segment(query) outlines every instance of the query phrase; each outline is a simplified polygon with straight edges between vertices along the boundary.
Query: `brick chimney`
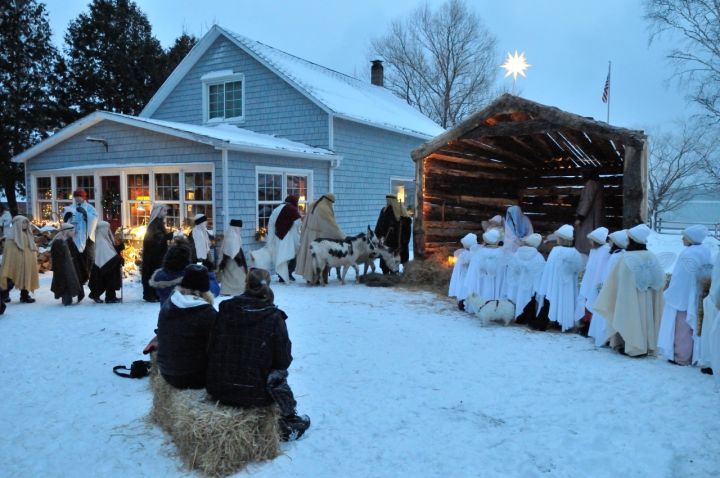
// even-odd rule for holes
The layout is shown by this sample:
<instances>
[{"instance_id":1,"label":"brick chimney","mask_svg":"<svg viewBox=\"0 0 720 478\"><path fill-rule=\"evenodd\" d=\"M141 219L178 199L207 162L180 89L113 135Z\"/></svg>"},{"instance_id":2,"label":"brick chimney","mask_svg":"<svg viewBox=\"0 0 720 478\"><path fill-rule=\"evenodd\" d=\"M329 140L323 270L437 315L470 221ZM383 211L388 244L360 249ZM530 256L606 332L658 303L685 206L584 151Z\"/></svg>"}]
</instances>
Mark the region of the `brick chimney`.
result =
<instances>
[{"instance_id":1,"label":"brick chimney","mask_svg":"<svg viewBox=\"0 0 720 478\"><path fill-rule=\"evenodd\" d=\"M382 62L381 60L373 60L371 68L371 84L379 86L384 86L384 76Z\"/></svg>"}]
</instances>

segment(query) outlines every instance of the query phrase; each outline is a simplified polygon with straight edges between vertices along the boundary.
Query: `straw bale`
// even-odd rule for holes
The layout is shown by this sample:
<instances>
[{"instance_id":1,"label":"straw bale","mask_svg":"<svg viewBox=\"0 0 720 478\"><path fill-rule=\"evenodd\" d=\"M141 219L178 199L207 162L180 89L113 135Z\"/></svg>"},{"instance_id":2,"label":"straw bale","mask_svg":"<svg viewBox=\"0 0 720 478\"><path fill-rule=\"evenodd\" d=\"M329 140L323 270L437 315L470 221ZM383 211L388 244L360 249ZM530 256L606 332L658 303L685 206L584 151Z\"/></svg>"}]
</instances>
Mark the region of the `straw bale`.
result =
<instances>
[{"instance_id":1,"label":"straw bale","mask_svg":"<svg viewBox=\"0 0 720 478\"><path fill-rule=\"evenodd\" d=\"M153 392L153 406L150 418L171 436L185 465L209 476L226 476L239 471L249 463L272 459L280 455L278 418L279 414L276 406L248 409L225 406L211 400L204 390L178 390L168 384L156 370L151 375L151 385Z\"/></svg>"},{"instance_id":2,"label":"straw bale","mask_svg":"<svg viewBox=\"0 0 720 478\"><path fill-rule=\"evenodd\" d=\"M441 294L446 295L452 272L452 267L447 265L445 258L449 255L443 252L435 254L423 260L412 260L404 265L401 285L412 288L418 288Z\"/></svg>"}]
</instances>

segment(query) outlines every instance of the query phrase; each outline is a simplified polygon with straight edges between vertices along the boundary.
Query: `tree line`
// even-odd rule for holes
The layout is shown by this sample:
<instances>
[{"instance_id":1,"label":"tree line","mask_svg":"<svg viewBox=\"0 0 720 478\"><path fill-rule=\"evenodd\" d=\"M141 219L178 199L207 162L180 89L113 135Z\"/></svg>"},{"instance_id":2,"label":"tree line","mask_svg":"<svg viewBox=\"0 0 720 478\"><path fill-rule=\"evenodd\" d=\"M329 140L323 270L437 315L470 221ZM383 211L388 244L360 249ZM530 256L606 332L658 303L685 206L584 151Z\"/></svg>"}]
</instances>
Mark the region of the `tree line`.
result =
<instances>
[{"instance_id":1,"label":"tree line","mask_svg":"<svg viewBox=\"0 0 720 478\"><path fill-rule=\"evenodd\" d=\"M16 192L24 193L24 175L22 166L11 162L11 158L48 136L52 132L96 110L102 110L137 115L176 66L197 42L197 37L184 32L165 50L154 35L148 18L132 0L92 0L85 11L71 21L65 33L62 52L53 44L46 6L38 0L0 0L0 187L4 190L11 213L17 214Z\"/></svg>"}]
</instances>

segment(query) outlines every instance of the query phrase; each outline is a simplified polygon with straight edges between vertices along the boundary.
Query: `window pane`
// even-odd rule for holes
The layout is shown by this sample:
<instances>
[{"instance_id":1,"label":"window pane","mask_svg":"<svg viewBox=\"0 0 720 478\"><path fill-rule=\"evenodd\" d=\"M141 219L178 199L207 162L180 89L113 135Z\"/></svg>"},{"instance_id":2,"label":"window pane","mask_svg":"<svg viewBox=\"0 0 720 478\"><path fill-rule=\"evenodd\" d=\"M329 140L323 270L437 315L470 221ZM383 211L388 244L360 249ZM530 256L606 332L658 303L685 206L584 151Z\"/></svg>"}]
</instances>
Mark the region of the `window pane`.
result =
<instances>
[{"instance_id":1,"label":"window pane","mask_svg":"<svg viewBox=\"0 0 720 478\"><path fill-rule=\"evenodd\" d=\"M208 117L210 119L220 117L221 119L224 115L223 109L224 85L210 85L208 91L209 110Z\"/></svg>"},{"instance_id":2,"label":"window pane","mask_svg":"<svg viewBox=\"0 0 720 478\"><path fill-rule=\"evenodd\" d=\"M56 191L58 200L68 200L72 199L72 179L69 175L65 177L56 177Z\"/></svg>"},{"instance_id":3,"label":"window pane","mask_svg":"<svg viewBox=\"0 0 720 478\"><path fill-rule=\"evenodd\" d=\"M161 201L179 201L180 197L179 190L179 173L173 173L171 174L155 174L155 199Z\"/></svg>"},{"instance_id":4,"label":"window pane","mask_svg":"<svg viewBox=\"0 0 720 478\"><path fill-rule=\"evenodd\" d=\"M180 222L180 207L179 203L168 203L164 205L166 205L168 209L168 213L166 217L166 225L169 227L174 227L175 229L179 229L181 225Z\"/></svg>"},{"instance_id":5,"label":"window pane","mask_svg":"<svg viewBox=\"0 0 720 478\"><path fill-rule=\"evenodd\" d=\"M392 192L397 195L398 200L405 208L414 210L415 206L415 186L414 181L392 180Z\"/></svg>"},{"instance_id":6,"label":"window pane","mask_svg":"<svg viewBox=\"0 0 720 478\"><path fill-rule=\"evenodd\" d=\"M275 206L275 205L266 204L258 205L258 228L267 228L269 218Z\"/></svg>"},{"instance_id":7,"label":"window pane","mask_svg":"<svg viewBox=\"0 0 720 478\"><path fill-rule=\"evenodd\" d=\"M45 199L50 200L52 199L51 178L47 177L38 177L37 180L37 200Z\"/></svg>"},{"instance_id":8,"label":"window pane","mask_svg":"<svg viewBox=\"0 0 720 478\"><path fill-rule=\"evenodd\" d=\"M52 220L52 215L53 211L51 202L39 202L39 209L38 213L40 220Z\"/></svg>"},{"instance_id":9,"label":"window pane","mask_svg":"<svg viewBox=\"0 0 720 478\"><path fill-rule=\"evenodd\" d=\"M259 201L271 201L281 203L283 199L282 196L282 182L283 174L270 174L262 173L258 175L258 195Z\"/></svg>"},{"instance_id":10,"label":"window pane","mask_svg":"<svg viewBox=\"0 0 720 478\"><path fill-rule=\"evenodd\" d=\"M127 174L128 192L128 200L150 201L149 192L149 174Z\"/></svg>"},{"instance_id":11,"label":"window pane","mask_svg":"<svg viewBox=\"0 0 720 478\"><path fill-rule=\"evenodd\" d=\"M143 203L141 209L140 207L141 203L134 202L129 204L130 208L130 226L133 227L143 225L147 225L151 209L147 203Z\"/></svg>"},{"instance_id":12,"label":"window pane","mask_svg":"<svg viewBox=\"0 0 720 478\"><path fill-rule=\"evenodd\" d=\"M87 200L90 202L95 200L94 176L77 176L76 181L77 187L85 190L87 194Z\"/></svg>"},{"instance_id":13,"label":"window pane","mask_svg":"<svg viewBox=\"0 0 720 478\"><path fill-rule=\"evenodd\" d=\"M212 173L208 172L202 173L185 173L185 200L192 201L212 201Z\"/></svg>"},{"instance_id":14,"label":"window pane","mask_svg":"<svg viewBox=\"0 0 720 478\"><path fill-rule=\"evenodd\" d=\"M239 117L242 116L242 81L237 81L235 82L230 82L225 84L225 118Z\"/></svg>"},{"instance_id":15,"label":"window pane","mask_svg":"<svg viewBox=\"0 0 720 478\"><path fill-rule=\"evenodd\" d=\"M185 215L191 224L194 217L198 214L204 214L207 218L207 229L212 229L213 227L212 205L206 204L189 204L185 203Z\"/></svg>"}]
</instances>

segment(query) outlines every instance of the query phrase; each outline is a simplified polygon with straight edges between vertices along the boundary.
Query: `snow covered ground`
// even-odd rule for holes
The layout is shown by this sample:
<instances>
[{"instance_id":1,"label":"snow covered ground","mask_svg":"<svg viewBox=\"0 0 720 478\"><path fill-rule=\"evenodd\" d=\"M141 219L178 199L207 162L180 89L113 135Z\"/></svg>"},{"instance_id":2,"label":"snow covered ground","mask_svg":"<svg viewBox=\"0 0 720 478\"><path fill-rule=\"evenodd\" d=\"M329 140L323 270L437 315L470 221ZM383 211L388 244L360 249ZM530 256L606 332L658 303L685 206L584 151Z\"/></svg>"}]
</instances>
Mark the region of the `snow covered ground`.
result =
<instances>
[{"instance_id":1,"label":"snow covered ground","mask_svg":"<svg viewBox=\"0 0 720 478\"><path fill-rule=\"evenodd\" d=\"M470 316L455 310L451 301L426 293L333 283L323 288L275 285L277 304L287 312L294 357L290 378L301 412L311 415L313 425L303 440L283 446L285 454L273 461L251 467L236 476L269 477L440 477L493 476L693 477L720 476L720 396L712 378L692 368L674 366L656 358L632 359L592 345L590 339L568 334L533 332L521 327L483 327ZM126 282L124 304L94 304L86 300L77 306L63 307L51 297L46 273L35 304L18 304L16 291L5 315L0 317L0 464L2 477L196 476L183 468L172 444L146 419L152 399L147 381L116 378L110 368L142 358L141 350L153 333L159 306L142 302L139 283Z\"/></svg>"}]
</instances>

